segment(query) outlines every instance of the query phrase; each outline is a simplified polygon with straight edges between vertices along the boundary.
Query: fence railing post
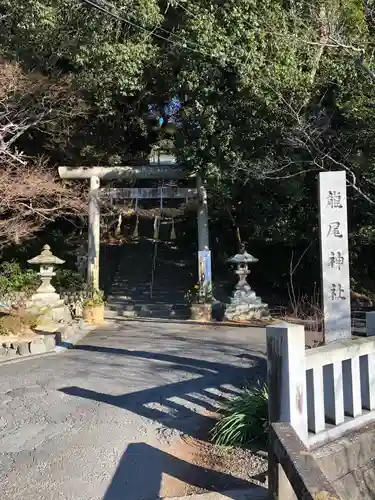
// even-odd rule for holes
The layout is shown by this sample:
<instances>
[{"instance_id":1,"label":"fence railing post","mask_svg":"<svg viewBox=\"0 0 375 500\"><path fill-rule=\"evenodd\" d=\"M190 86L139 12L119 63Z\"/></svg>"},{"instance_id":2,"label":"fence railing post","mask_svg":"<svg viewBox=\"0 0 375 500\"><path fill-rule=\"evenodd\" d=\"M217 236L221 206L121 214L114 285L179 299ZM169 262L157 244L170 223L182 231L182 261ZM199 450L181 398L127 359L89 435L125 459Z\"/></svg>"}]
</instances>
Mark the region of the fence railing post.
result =
<instances>
[{"instance_id":1,"label":"fence railing post","mask_svg":"<svg viewBox=\"0 0 375 500\"><path fill-rule=\"evenodd\" d=\"M304 327L300 325L284 324L267 326L267 378L269 394L269 422L286 422L290 424L302 441L306 442L308 434L307 411L307 398L305 360L305 336ZM271 431L270 436L268 460L269 484L269 491L271 498L284 499L280 494L287 495L288 499L293 497L292 489L288 482L276 456Z\"/></svg>"},{"instance_id":2,"label":"fence railing post","mask_svg":"<svg viewBox=\"0 0 375 500\"><path fill-rule=\"evenodd\" d=\"M303 442L307 441L308 432L307 417L307 401L305 357L305 334L303 325L283 324L267 326L268 385L269 393L269 416L270 422L286 422L290 424Z\"/></svg>"}]
</instances>

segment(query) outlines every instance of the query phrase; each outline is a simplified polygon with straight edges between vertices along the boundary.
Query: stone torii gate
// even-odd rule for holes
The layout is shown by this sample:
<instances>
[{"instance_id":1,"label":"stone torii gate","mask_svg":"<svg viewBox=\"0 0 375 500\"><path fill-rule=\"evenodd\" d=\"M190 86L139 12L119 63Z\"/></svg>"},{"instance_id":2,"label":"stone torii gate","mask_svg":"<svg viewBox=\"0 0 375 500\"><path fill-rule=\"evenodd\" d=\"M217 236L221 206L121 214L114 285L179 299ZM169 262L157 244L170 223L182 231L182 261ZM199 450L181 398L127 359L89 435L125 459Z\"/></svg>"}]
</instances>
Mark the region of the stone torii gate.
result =
<instances>
[{"instance_id":1,"label":"stone torii gate","mask_svg":"<svg viewBox=\"0 0 375 500\"><path fill-rule=\"evenodd\" d=\"M58 170L61 179L78 180L86 179L90 181L88 244L88 254L87 277L88 285L95 289L99 290L100 218L100 188L102 183L108 181L140 180L144 179L153 180L179 180L188 178L190 174L180 165L170 161L140 166L117 166L113 167L97 166L91 167L79 166L75 167L61 166ZM207 192L200 176L195 176L197 189L179 188L180 193L167 197L179 197L184 196L188 197L197 196L199 204L197 213L198 233L198 251L209 251L209 238ZM206 283L206 287L211 287L211 283ZM122 191L131 191L126 188ZM120 187L117 191L121 191Z\"/></svg>"}]
</instances>

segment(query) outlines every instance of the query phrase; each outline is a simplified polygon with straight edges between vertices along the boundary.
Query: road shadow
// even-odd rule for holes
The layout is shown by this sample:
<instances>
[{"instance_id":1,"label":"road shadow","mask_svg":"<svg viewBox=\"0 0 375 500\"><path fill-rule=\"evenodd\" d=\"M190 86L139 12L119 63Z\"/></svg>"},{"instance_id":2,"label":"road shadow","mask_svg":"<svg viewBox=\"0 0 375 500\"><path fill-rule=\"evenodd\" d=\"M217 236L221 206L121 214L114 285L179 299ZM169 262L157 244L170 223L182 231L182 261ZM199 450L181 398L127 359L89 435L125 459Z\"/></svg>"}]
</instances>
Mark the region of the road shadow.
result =
<instances>
[{"instance_id":1,"label":"road shadow","mask_svg":"<svg viewBox=\"0 0 375 500\"><path fill-rule=\"evenodd\" d=\"M254 496L266 492L263 488L254 486L249 482L221 472L198 466L159 450L145 443L133 443L128 446L121 459L110 484L102 500L156 500L162 492L161 491L163 476L167 475L192 487L195 491L203 489L209 491L225 491L229 489L233 490L247 488L253 488ZM230 495L233 500L243 498L239 491Z\"/></svg>"},{"instance_id":2,"label":"road shadow","mask_svg":"<svg viewBox=\"0 0 375 500\"><path fill-rule=\"evenodd\" d=\"M156 371L181 371L191 374L194 378L137 391L118 395L113 395L73 386L60 389L65 394L108 404L124 409L162 424L163 426L177 430L184 434L203 440L207 439L208 428L212 427L213 419L209 414L217 411L225 400L236 395L245 384L253 384L260 380L264 380L266 372L266 361L263 357L245 354L250 366L240 367L224 363L145 351L138 351L100 346L88 345L76 345L75 349L143 359L164 362L152 368Z\"/></svg>"}]
</instances>

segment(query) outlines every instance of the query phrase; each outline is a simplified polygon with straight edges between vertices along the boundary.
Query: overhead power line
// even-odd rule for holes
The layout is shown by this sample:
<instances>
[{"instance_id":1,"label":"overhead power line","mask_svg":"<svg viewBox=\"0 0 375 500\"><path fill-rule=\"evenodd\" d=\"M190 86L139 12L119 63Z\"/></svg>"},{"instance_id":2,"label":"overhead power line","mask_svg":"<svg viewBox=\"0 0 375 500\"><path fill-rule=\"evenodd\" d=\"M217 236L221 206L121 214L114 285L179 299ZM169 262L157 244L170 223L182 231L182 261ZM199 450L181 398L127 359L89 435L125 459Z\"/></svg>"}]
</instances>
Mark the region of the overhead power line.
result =
<instances>
[{"instance_id":1,"label":"overhead power line","mask_svg":"<svg viewBox=\"0 0 375 500\"><path fill-rule=\"evenodd\" d=\"M207 56L212 57L212 55L203 52L193 47L189 46L189 44L194 42L187 42L182 38L167 30L161 27L155 27L154 30L149 30L149 29L111 11L99 4L99 1L103 4L114 10L119 10L114 5L109 3L104 0L80 0L83 3L106 14L119 21L123 22L152 36L156 38L160 39L177 46L180 48L184 48L196 53ZM184 41L180 42L166 37L156 32L156 30L160 30L166 33L172 37L174 36Z\"/></svg>"},{"instance_id":2,"label":"overhead power line","mask_svg":"<svg viewBox=\"0 0 375 500\"><path fill-rule=\"evenodd\" d=\"M161 26L156 26L150 31L145 28L141 26L139 26L141 28L145 30L149 31L150 35L152 35L156 29L160 30L173 37L182 40L182 45L186 44L186 40L182 37L173 32L167 30ZM111 3L106 0L95 0L95 1L105 5L112 9L116 9L116 10L120 11L122 10L116 7ZM180 5L180 3L175 0L177 5L181 6L190 16L194 16L193 14L184 7ZM197 46L197 44L191 41L187 42L191 45ZM134 26L138 26L138 25L133 22L132 25ZM194 17L197 18L197 16Z\"/></svg>"},{"instance_id":3,"label":"overhead power line","mask_svg":"<svg viewBox=\"0 0 375 500\"><path fill-rule=\"evenodd\" d=\"M191 41L187 41L180 36L160 26L156 26L151 30L128 19L118 14L119 8L106 0L79 0L83 3L119 21L127 24L146 33L151 37L154 37L181 48L188 50L192 52L222 62L220 63L230 62L234 64L239 63L239 59L224 55L216 55L203 51L198 48L197 44ZM242 52L246 58L247 63L248 56L247 52L239 46L233 48L233 50ZM182 6L180 1L176 0L176 4L180 6L183 9L191 16L197 17L193 13ZM159 30L169 36L168 38L158 32ZM177 38L182 41L174 40L171 37Z\"/></svg>"},{"instance_id":4,"label":"overhead power line","mask_svg":"<svg viewBox=\"0 0 375 500\"><path fill-rule=\"evenodd\" d=\"M189 9L183 5L183 1L185 0L177 1L179 0L174 0L174 3L177 5L188 14L196 19L200 18Z\"/></svg>"}]
</instances>

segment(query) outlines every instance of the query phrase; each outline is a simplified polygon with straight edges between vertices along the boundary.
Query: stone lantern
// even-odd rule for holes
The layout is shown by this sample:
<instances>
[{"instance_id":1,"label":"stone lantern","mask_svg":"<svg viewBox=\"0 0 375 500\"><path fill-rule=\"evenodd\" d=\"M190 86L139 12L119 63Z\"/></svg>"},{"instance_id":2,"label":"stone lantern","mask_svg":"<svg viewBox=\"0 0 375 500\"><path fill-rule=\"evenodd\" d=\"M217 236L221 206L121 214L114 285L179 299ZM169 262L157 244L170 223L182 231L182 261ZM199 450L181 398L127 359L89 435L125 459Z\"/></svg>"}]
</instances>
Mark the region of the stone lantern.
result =
<instances>
[{"instance_id":1,"label":"stone lantern","mask_svg":"<svg viewBox=\"0 0 375 500\"><path fill-rule=\"evenodd\" d=\"M230 258L227 262L236 266L235 272L238 277L238 282L236 286L232 297L225 313L225 318L230 321L232 320L243 321L254 319L258 319L269 316L268 305L263 303L262 301L251 288L247 281L247 277L250 273L249 264L258 262L258 259L249 254L243 245L241 245L240 252L234 256Z\"/></svg>"},{"instance_id":2,"label":"stone lantern","mask_svg":"<svg viewBox=\"0 0 375 500\"><path fill-rule=\"evenodd\" d=\"M43 316L44 321L49 321L54 323L69 322L73 319L68 307L64 304L64 300L62 300L51 283L51 279L57 274L54 271L54 266L63 264L65 261L60 259L52 254L51 249L49 245L45 245L40 255L27 261L32 265L40 265L39 275L41 279L41 283L35 294L31 298L26 306L30 312L39 316Z\"/></svg>"},{"instance_id":3,"label":"stone lantern","mask_svg":"<svg viewBox=\"0 0 375 500\"><path fill-rule=\"evenodd\" d=\"M51 249L49 245L44 245L42 252L38 256L28 260L28 263L34 265L39 265L40 267L39 275L41 279L41 284L37 290L35 295L44 296L44 295L49 296L45 298L52 298L51 295L56 295L59 300L60 298L55 289L51 283L51 279L57 274L54 271L54 266L62 264L66 261L60 259L52 254Z\"/></svg>"}]
</instances>

